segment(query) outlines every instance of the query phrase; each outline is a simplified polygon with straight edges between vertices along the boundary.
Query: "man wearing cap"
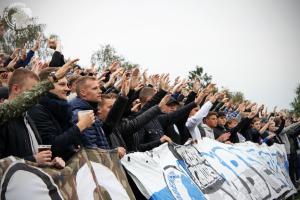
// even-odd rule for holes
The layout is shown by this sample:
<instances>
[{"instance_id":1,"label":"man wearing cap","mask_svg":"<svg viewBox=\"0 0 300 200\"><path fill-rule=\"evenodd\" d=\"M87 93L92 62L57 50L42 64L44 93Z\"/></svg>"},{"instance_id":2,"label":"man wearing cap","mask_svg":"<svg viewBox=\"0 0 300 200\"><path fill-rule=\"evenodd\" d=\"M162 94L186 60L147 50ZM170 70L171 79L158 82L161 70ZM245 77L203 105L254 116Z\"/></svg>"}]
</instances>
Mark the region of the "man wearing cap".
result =
<instances>
[{"instance_id":1,"label":"man wearing cap","mask_svg":"<svg viewBox=\"0 0 300 200\"><path fill-rule=\"evenodd\" d=\"M184 144L186 140L190 137L190 134L186 134L189 132L182 130L181 124L185 124L187 118L182 118L177 122L173 124L169 125L163 127L166 136L168 136L174 142L177 144ZM167 113L171 113L177 111L178 107L179 109L180 103L173 97L172 96L168 102L167 101L166 107L164 111Z\"/></svg>"},{"instance_id":2,"label":"man wearing cap","mask_svg":"<svg viewBox=\"0 0 300 200\"><path fill-rule=\"evenodd\" d=\"M227 121L226 116L227 115L223 112L218 112L217 115L217 125L214 129L214 135L216 139L220 137L221 135L227 131L226 127L225 126Z\"/></svg>"}]
</instances>

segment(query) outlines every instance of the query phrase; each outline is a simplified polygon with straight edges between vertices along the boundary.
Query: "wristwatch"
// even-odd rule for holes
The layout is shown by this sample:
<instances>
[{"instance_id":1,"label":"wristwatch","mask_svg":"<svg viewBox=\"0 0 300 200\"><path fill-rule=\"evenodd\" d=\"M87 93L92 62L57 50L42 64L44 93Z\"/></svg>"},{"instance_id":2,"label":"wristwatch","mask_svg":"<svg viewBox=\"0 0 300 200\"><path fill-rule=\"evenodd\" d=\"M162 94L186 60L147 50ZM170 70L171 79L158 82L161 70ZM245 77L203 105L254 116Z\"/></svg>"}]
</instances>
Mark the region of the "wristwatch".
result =
<instances>
[{"instance_id":1,"label":"wristwatch","mask_svg":"<svg viewBox=\"0 0 300 200\"><path fill-rule=\"evenodd\" d=\"M55 74L55 72L51 72L49 75L50 78L51 76L54 82L58 82L58 80Z\"/></svg>"}]
</instances>

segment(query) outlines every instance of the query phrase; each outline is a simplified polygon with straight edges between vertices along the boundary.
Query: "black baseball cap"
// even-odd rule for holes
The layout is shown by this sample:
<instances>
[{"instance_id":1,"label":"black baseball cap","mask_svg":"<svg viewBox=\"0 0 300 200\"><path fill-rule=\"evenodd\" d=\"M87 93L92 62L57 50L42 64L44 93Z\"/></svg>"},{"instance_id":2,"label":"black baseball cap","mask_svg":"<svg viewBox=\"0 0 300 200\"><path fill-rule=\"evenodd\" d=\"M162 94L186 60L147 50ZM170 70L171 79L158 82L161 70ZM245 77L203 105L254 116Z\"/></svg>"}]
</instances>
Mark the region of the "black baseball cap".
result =
<instances>
[{"instance_id":1,"label":"black baseball cap","mask_svg":"<svg viewBox=\"0 0 300 200\"><path fill-rule=\"evenodd\" d=\"M226 117L226 114L223 112L218 112L217 115L218 118L225 117Z\"/></svg>"}]
</instances>

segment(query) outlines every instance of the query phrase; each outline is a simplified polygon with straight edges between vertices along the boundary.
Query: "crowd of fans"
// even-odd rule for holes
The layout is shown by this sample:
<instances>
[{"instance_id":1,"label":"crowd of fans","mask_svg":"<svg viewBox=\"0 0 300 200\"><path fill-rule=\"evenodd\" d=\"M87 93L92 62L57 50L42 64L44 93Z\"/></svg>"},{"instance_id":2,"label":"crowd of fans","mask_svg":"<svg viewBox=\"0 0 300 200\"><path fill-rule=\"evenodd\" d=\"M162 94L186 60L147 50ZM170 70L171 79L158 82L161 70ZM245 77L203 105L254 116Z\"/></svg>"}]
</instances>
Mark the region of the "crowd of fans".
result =
<instances>
[{"instance_id":1,"label":"crowd of fans","mask_svg":"<svg viewBox=\"0 0 300 200\"><path fill-rule=\"evenodd\" d=\"M284 144L288 155L291 180L296 184L297 160L298 138L300 131L300 120L290 116L286 112L274 110L268 113L266 106L248 101L235 103L227 97L225 91L217 91L215 84L209 84L205 87L201 87L200 79L196 79L191 82L179 77L170 82L169 74L158 74L148 75L146 70L142 72L137 68L126 70L117 62L113 62L108 68L98 71L95 67L83 68L75 64L78 59L66 61L62 53L59 40L50 39L48 43L49 47L55 50L51 61L43 63L34 53L39 49L40 42L38 38L31 50L17 49L10 55L1 54L0 65L0 159L12 155L34 162L51 165L58 168L63 168L68 160L83 147L89 148L116 149L120 158L129 152L144 151L150 150L166 142L170 144L176 143L182 145L188 142L196 142L206 137L229 144L251 141L260 145L264 143L271 146L275 143ZM51 149L44 151L38 151L39 145L51 145Z\"/></svg>"}]
</instances>

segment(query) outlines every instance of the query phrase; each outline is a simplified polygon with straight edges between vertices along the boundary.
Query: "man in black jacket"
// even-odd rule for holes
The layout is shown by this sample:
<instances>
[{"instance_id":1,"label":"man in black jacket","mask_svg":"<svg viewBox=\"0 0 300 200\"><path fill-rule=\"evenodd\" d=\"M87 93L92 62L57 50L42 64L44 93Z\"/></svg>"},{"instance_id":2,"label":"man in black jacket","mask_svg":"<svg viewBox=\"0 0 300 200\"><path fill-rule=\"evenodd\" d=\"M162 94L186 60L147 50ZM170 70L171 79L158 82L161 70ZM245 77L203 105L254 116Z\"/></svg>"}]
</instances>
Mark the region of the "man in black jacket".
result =
<instances>
[{"instance_id":1,"label":"man in black jacket","mask_svg":"<svg viewBox=\"0 0 300 200\"><path fill-rule=\"evenodd\" d=\"M160 122L164 130L165 135L166 135L171 138L174 143L183 145L190 137L191 139L191 135L190 133L185 125L188 118L189 114L192 109L200 105L200 104L205 97L205 95L200 95L200 92L199 95L189 95L185 103L184 107L190 108L189 107L189 105L193 105L196 102L197 106L195 106L190 110L188 109L185 113L181 113L180 115L176 117L176 122L171 124L165 123L162 119ZM179 106L179 101L178 103L176 99L172 98L167 104L165 111L167 113L173 113L177 111Z\"/></svg>"},{"instance_id":2,"label":"man in black jacket","mask_svg":"<svg viewBox=\"0 0 300 200\"><path fill-rule=\"evenodd\" d=\"M11 155L26 159L27 160L40 163L44 163L51 162L52 154L50 150L38 152L38 145L42 143L40 136L36 128L34 123L27 113L26 111L24 114L19 117L14 118L3 124L0 128L0 159ZM35 73L25 69L21 68L16 70L15 70L9 82L9 101L14 99L25 91L30 89L38 83L39 79ZM59 158L55 158L52 163L52 164L60 166L64 166L64 162Z\"/></svg>"},{"instance_id":3,"label":"man in black jacket","mask_svg":"<svg viewBox=\"0 0 300 200\"><path fill-rule=\"evenodd\" d=\"M45 96L41 98L40 102L29 111L29 114L35 123L40 135L42 139L43 144L50 145L54 156L60 156L65 160L69 160L74 153L80 144L80 138L83 133L85 129L89 128L94 122L94 116L92 113L88 115L82 116L80 118L76 124L72 124L72 113L71 108L67 101L67 94L69 90L66 77L63 78L54 83L54 89L50 90ZM52 72L55 72L59 68L45 68L39 75L41 80L45 80Z\"/></svg>"}]
</instances>

